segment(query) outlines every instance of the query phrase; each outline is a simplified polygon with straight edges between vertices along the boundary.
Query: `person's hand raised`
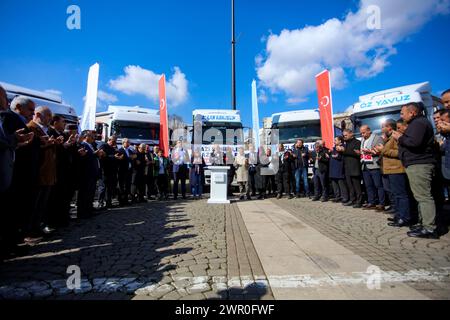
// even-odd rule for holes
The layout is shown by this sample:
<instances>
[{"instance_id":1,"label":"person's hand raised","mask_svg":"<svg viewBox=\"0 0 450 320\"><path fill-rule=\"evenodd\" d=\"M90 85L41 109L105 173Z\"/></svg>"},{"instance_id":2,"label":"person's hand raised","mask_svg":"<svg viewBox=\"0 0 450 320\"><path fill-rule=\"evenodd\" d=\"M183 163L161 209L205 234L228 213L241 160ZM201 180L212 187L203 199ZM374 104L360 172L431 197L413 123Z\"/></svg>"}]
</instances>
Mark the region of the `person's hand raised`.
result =
<instances>
[{"instance_id":1,"label":"person's hand raised","mask_svg":"<svg viewBox=\"0 0 450 320\"><path fill-rule=\"evenodd\" d=\"M16 130L15 135L17 140L19 144L28 144L32 141L34 137L34 133L33 132L25 133L25 129L21 129L17 131Z\"/></svg>"}]
</instances>

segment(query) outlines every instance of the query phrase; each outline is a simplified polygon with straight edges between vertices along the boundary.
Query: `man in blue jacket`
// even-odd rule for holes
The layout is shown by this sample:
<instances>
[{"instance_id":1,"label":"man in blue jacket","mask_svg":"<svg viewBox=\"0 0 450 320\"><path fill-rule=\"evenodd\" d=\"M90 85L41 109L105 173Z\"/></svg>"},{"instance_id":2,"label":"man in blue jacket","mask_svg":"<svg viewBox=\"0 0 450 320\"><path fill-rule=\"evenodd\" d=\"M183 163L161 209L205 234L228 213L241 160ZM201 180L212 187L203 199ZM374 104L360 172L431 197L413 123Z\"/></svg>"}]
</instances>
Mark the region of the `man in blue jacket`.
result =
<instances>
[{"instance_id":1,"label":"man in blue jacket","mask_svg":"<svg viewBox=\"0 0 450 320\"><path fill-rule=\"evenodd\" d=\"M308 176L309 162L310 154L308 148L304 143L303 139L299 139L296 144L293 151L293 155L295 166L296 198L304 196L308 197L310 194ZM301 185L303 182L304 191L303 195L300 193Z\"/></svg>"}]
</instances>

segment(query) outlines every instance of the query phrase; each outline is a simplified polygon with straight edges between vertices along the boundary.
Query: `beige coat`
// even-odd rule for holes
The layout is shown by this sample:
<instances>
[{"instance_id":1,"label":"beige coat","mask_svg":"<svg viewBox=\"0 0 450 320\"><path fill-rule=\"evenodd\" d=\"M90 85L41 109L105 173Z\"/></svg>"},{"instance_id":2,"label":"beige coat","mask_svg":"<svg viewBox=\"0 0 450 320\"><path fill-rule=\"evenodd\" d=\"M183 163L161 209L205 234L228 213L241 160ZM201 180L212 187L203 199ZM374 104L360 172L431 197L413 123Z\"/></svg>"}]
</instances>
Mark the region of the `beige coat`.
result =
<instances>
[{"instance_id":1,"label":"beige coat","mask_svg":"<svg viewBox=\"0 0 450 320\"><path fill-rule=\"evenodd\" d=\"M237 178L237 182L248 182L248 172L249 166L245 156L239 155L238 154L235 158L234 165L237 170L236 172Z\"/></svg>"},{"instance_id":2,"label":"beige coat","mask_svg":"<svg viewBox=\"0 0 450 320\"><path fill-rule=\"evenodd\" d=\"M399 159L399 155L398 144L396 140L391 137L386 143L381 154L382 158L382 168L383 174L389 175L392 174L401 174L405 173L405 169L402 163Z\"/></svg>"}]
</instances>

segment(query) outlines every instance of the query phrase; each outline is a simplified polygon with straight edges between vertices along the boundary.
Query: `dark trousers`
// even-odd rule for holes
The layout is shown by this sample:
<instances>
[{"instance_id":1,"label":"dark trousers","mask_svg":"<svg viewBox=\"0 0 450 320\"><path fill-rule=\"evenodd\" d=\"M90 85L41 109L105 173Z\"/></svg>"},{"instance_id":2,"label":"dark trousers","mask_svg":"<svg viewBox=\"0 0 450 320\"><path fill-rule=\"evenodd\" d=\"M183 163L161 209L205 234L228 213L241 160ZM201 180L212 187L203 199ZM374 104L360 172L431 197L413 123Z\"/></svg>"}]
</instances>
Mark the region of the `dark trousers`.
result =
<instances>
[{"instance_id":1,"label":"dark trousers","mask_svg":"<svg viewBox=\"0 0 450 320\"><path fill-rule=\"evenodd\" d=\"M128 198L131 193L131 189L132 179L133 174L132 170L125 170L121 172L119 172L119 187L120 191L119 196L119 201L122 205L123 204L128 202Z\"/></svg>"},{"instance_id":2,"label":"dark trousers","mask_svg":"<svg viewBox=\"0 0 450 320\"><path fill-rule=\"evenodd\" d=\"M391 174L393 175L388 175L391 191L393 195L395 203L395 207L397 211L397 217L405 221L405 222L409 222L412 220L411 211L411 206L410 208L411 201L410 197L408 193L408 182L406 174Z\"/></svg>"},{"instance_id":3,"label":"dark trousers","mask_svg":"<svg viewBox=\"0 0 450 320\"><path fill-rule=\"evenodd\" d=\"M248 187L250 191L252 196L256 195L257 188L256 187L256 178L255 180L256 174L256 168L249 168L249 174Z\"/></svg>"},{"instance_id":4,"label":"dark trousers","mask_svg":"<svg viewBox=\"0 0 450 320\"><path fill-rule=\"evenodd\" d=\"M148 198L151 198L152 196L157 194L156 182L154 177L153 173L149 171L147 175L147 182L146 180L147 186L147 194Z\"/></svg>"},{"instance_id":5,"label":"dark trousers","mask_svg":"<svg viewBox=\"0 0 450 320\"><path fill-rule=\"evenodd\" d=\"M181 193L183 198L186 197L186 183L187 171L187 167L188 166L184 165L179 167L179 171L173 173L173 178L174 182L173 189L174 198L177 199L178 197L178 186L181 181Z\"/></svg>"},{"instance_id":6,"label":"dark trousers","mask_svg":"<svg viewBox=\"0 0 450 320\"><path fill-rule=\"evenodd\" d=\"M293 190L291 190L293 176L291 171L282 171L280 170L277 175L278 183L278 194L282 195L284 193L291 195Z\"/></svg>"},{"instance_id":7,"label":"dark trousers","mask_svg":"<svg viewBox=\"0 0 450 320\"><path fill-rule=\"evenodd\" d=\"M93 204L95 196L96 191L97 179L89 177L84 179L80 182L77 199L77 218L87 218L92 216L93 210Z\"/></svg>"},{"instance_id":8,"label":"dark trousers","mask_svg":"<svg viewBox=\"0 0 450 320\"><path fill-rule=\"evenodd\" d=\"M112 199L116 197L117 191L117 183L118 185L117 177L113 174L107 174L109 175L105 175L104 184L105 182L106 196L106 203L108 206L112 205Z\"/></svg>"},{"instance_id":9,"label":"dark trousers","mask_svg":"<svg viewBox=\"0 0 450 320\"><path fill-rule=\"evenodd\" d=\"M145 174L145 172L136 172L135 179L134 177L135 190L139 200L141 201L145 199L146 191L146 184L147 178Z\"/></svg>"},{"instance_id":10,"label":"dark trousers","mask_svg":"<svg viewBox=\"0 0 450 320\"><path fill-rule=\"evenodd\" d=\"M34 209L30 218L26 231L27 235L32 236L39 236L42 226L47 225L48 221L48 215L49 201L51 193L52 187L50 186L39 186L37 190L35 202Z\"/></svg>"},{"instance_id":11,"label":"dark trousers","mask_svg":"<svg viewBox=\"0 0 450 320\"><path fill-rule=\"evenodd\" d=\"M363 170L363 177L366 188L368 199L368 203L371 205L385 205L385 191L383 187L381 170L377 169L371 170Z\"/></svg>"},{"instance_id":12,"label":"dark trousers","mask_svg":"<svg viewBox=\"0 0 450 320\"><path fill-rule=\"evenodd\" d=\"M266 176L263 176L264 180L265 192L269 194L273 194L276 193L277 189L275 178L275 175L270 175Z\"/></svg>"},{"instance_id":13,"label":"dark trousers","mask_svg":"<svg viewBox=\"0 0 450 320\"><path fill-rule=\"evenodd\" d=\"M348 202L349 200L349 196L348 189L346 183L344 179L331 179L332 181L332 185L335 198L338 199L342 200L344 202Z\"/></svg>"},{"instance_id":14,"label":"dark trousers","mask_svg":"<svg viewBox=\"0 0 450 320\"><path fill-rule=\"evenodd\" d=\"M392 189L390 185L389 175L382 175L382 179L383 187L385 191L387 198L386 204L387 202L391 207L391 208L395 209L395 201L396 203L395 197L393 194Z\"/></svg>"},{"instance_id":15,"label":"dark trousers","mask_svg":"<svg viewBox=\"0 0 450 320\"><path fill-rule=\"evenodd\" d=\"M346 181L349 193L349 200L353 202L357 202L358 204L362 204L363 199L362 198L361 181L361 177L359 176L352 176L346 175Z\"/></svg>"},{"instance_id":16,"label":"dark trousers","mask_svg":"<svg viewBox=\"0 0 450 320\"><path fill-rule=\"evenodd\" d=\"M198 173L195 173L191 174L191 179L190 183L193 196L202 196L203 192L203 182L202 175L201 173L197 174Z\"/></svg>"},{"instance_id":17,"label":"dark trousers","mask_svg":"<svg viewBox=\"0 0 450 320\"><path fill-rule=\"evenodd\" d=\"M66 179L62 180L59 180L57 184L52 189L49 201L49 218L48 222L50 226L54 227L67 226L70 220L70 204L72 199L73 193L73 183Z\"/></svg>"},{"instance_id":18,"label":"dark trousers","mask_svg":"<svg viewBox=\"0 0 450 320\"><path fill-rule=\"evenodd\" d=\"M313 179L314 183L314 188L315 198L320 198L327 199L328 197L328 184L327 173L325 172L320 172L319 170L315 170Z\"/></svg>"},{"instance_id":19,"label":"dark trousers","mask_svg":"<svg viewBox=\"0 0 450 320\"><path fill-rule=\"evenodd\" d=\"M168 176L164 174L160 174L157 178L157 185L159 192L160 199L161 198L166 198L168 194Z\"/></svg>"}]
</instances>

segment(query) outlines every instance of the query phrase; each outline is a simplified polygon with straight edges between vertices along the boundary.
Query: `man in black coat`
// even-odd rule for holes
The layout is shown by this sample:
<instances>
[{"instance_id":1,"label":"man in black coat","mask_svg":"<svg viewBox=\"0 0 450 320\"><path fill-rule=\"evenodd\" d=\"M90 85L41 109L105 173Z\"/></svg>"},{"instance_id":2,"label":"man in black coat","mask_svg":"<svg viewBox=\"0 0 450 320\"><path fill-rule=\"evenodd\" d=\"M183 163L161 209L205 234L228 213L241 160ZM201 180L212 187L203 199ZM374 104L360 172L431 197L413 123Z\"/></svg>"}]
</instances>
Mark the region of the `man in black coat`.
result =
<instances>
[{"instance_id":1,"label":"man in black coat","mask_svg":"<svg viewBox=\"0 0 450 320\"><path fill-rule=\"evenodd\" d=\"M283 195L283 192L287 194L290 200L294 198L293 194L293 190L291 189L293 178L294 167L294 163L291 151L289 150L286 151L284 146L282 143L279 147L278 157L279 155L279 170L277 174L278 184L278 194L277 199L281 199Z\"/></svg>"},{"instance_id":2,"label":"man in black coat","mask_svg":"<svg viewBox=\"0 0 450 320\"><path fill-rule=\"evenodd\" d=\"M293 150L293 154L295 166L296 196L299 198L303 196L309 197L310 195L308 176L309 163L310 153L307 146L305 145L303 140L299 139L296 144ZM300 195L300 190L303 183L304 193Z\"/></svg>"},{"instance_id":3,"label":"man in black coat","mask_svg":"<svg viewBox=\"0 0 450 320\"><path fill-rule=\"evenodd\" d=\"M361 183L361 142L355 138L352 130L346 129L343 134L345 142L345 146L343 146L336 148L337 151L343 154L344 160L344 167L346 180L349 191L349 196L350 198L349 202L345 203L344 206L352 206L355 208L362 208L363 201Z\"/></svg>"},{"instance_id":4,"label":"man in black coat","mask_svg":"<svg viewBox=\"0 0 450 320\"><path fill-rule=\"evenodd\" d=\"M82 140L78 153L79 153L79 185L77 203L77 217L83 219L91 217L93 213L93 205L95 196L97 181L100 175L100 166L99 159L102 155L103 151L95 149L94 145L95 141L95 137L93 133L89 131L84 131L81 136Z\"/></svg>"},{"instance_id":5,"label":"man in black coat","mask_svg":"<svg viewBox=\"0 0 450 320\"><path fill-rule=\"evenodd\" d=\"M402 107L401 117L409 125L404 134L394 131L392 135L394 139L398 141L399 147L399 157L405 167L406 171L414 197L419 205L420 224L415 229L408 233L410 237L435 239L439 237L436 227L436 204L432 192L433 179L436 177L436 152L433 127L426 117L423 116L424 107L422 103L411 103Z\"/></svg>"},{"instance_id":6,"label":"man in black coat","mask_svg":"<svg viewBox=\"0 0 450 320\"><path fill-rule=\"evenodd\" d=\"M52 118L51 126L48 131L48 136L56 140L59 139L63 139L64 144L58 144L56 147L57 173L57 178L55 187L52 189L49 202L49 224L53 227L63 227L67 226L70 220L70 204L74 193L75 185L74 187L73 174L74 169L73 162L73 158L75 154L76 135L65 132L65 128L66 124L64 118L57 115Z\"/></svg>"},{"instance_id":7,"label":"man in black coat","mask_svg":"<svg viewBox=\"0 0 450 320\"><path fill-rule=\"evenodd\" d=\"M314 187L315 195L312 201L317 201L322 200L322 202L328 202L328 176L330 157L328 149L324 147L324 142L320 140L321 141L316 142L315 149L312 154L312 158L314 165Z\"/></svg>"},{"instance_id":8,"label":"man in black coat","mask_svg":"<svg viewBox=\"0 0 450 320\"><path fill-rule=\"evenodd\" d=\"M106 144L103 144L100 148L105 154L101 161L103 172L104 181L106 190L106 208L112 208L112 199L116 196L117 192L118 182L118 172L120 155L119 151L117 147L117 136L111 136Z\"/></svg>"},{"instance_id":9,"label":"man in black coat","mask_svg":"<svg viewBox=\"0 0 450 320\"><path fill-rule=\"evenodd\" d=\"M4 207L4 211L8 214L4 214L2 224L8 225L7 246L10 250L19 242L23 240L23 233L33 210L35 197L34 189L38 183L39 171L39 164L40 142L38 138L31 135L31 138L28 142L18 147L15 152L15 159L11 184L9 190L5 192L8 199ZM8 136L18 133L30 135L31 131L27 126L34 116L35 104L31 99L21 96L17 96L11 103L11 109L1 113L3 131ZM32 241L39 242L40 238L36 238Z\"/></svg>"},{"instance_id":10,"label":"man in black coat","mask_svg":"<svg viewBox=\"0 0 450 320\"><path fill-rule=\"evenodd\" d=\"M131 147L129 139L122 139L122 148L119 149L120 156L118 157L120 161L118 174L120 194L119 192L119 202L120 206L124 206L128 204L129 198L131 194L131 190L133 171L133 160L137 157Z\"/></svg>"}]
</instances>

